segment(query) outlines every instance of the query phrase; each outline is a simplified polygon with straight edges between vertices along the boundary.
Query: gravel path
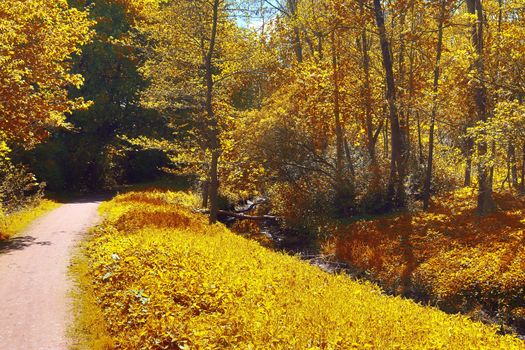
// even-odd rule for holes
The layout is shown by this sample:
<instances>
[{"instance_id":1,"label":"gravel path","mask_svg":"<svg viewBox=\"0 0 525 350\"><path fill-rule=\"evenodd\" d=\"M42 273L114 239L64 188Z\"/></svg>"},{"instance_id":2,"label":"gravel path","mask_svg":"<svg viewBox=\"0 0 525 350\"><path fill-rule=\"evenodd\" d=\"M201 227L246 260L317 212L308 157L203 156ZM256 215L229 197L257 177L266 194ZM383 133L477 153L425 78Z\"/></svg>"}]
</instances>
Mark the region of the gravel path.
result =
<instances>
[{"instance_id":1,"label":"gravel path","mask_svg":"<svg viewBox=\"0 0 525 350\"><path fill-rule=\"evenodd\" d=\"M71 318L68 296L71 285L67 275L72 250L87 230L98 222L97 208L100 202L96 201L86 201L63 205L35 222L21 234L7 242L0 242L0 349L13 350L59 350L68 348L66 333Z\"/></svg>"}]
</instances>

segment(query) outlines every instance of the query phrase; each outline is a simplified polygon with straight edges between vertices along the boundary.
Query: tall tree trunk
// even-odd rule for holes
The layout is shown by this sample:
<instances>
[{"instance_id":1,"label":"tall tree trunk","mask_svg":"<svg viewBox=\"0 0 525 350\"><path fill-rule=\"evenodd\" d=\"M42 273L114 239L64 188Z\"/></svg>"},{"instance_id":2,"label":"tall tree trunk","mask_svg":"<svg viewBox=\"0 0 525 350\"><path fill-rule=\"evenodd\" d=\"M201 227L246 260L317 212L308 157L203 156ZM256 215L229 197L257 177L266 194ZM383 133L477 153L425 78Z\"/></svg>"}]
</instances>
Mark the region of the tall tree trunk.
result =
<instances>
[{"instance_id":1,"label":"tall tree trunk","mask_svg":"<svg viewBox=\"0 0 525 350\"><path fill-rule=\"evenodd\" d=\"M291 40L292 44L296 57L298 63L303 63L303 47L301 41L301 28L296 24L294 24L293 29L293 36ZM287 10L285 13L291 20L295 22L297 15L297 6L298 0L286 0L286 6Z\"/></svg>"},{"instance_id":2,"label":"tall tree trunk","mask_svg":"<svg viewBox=\"0 0 525 350\"><path fill-rule=\"evenodd\" d=\"M465 161L465 165L464 182L464 187L468 187L472 185L472 179L471 181L472 175L472 154L471 156L470 152Z\"/></svg>"},{"instance_id":3,"label":"tall tree trunk","mask_svg":"<svg viewBox=\"0 0 525 350\"><path fill-rule=\"evenodd\" d=\"M471 186L472 182L471 180L472 174L472 161L473 147L474 147L472 138L468 137L465 142L465 166L464 183L464 187L466 187Z\"/></svg>"},{"instance_id":4,"label":"tall tree trunk","mask_svg":"<svg viewBox=\"0 0 525 350\"><path fill-rule=\"evenodd\" d=\"M482 121L487 121L487 95L484 80L483 40L483 10L481 0L466 0L467 4L468 12L477 16L477 22L473 25L471 37L474 46L476 50L477 56L474 63L478 80L473 92L477 111L477 120ZM488 148L487 143L483 141L478 144L478 152L480 159L478 166L478 190L477 211L479 215L485 215L495 211L495 205L492 194L492 185L490 173L490 165L487 164L486 159Z\"/></svg>"},{"instance_id":5,"label":"tall tree trunk","mask_svg":"<svg viewBox=\"0 0 525 350\"><path fill-rule=\"evenodd\" d=\"M294 49L298 63L302 63L303 61L303 50L301 42L300 33L300 29L297 27L294 28L294 32L293 43Z\"/></svg>"},{"instance_id":6,"label":"tall tree trunk","mask_svg":"<svg viewBox=\"0 0 525 350\"><path fill-rule=\"evenodd\" d=\"M415 0L411 0L410 5L411 30L410 41L410 48L408 56L409 58L408 89L409 95L408 102L405 107L406 142L407 148L407 152L411 153L412 147L411 130L410 128L412 115L414 108L414 94L415 90L414 85L415 61L416 55L415 45L416 29L416 21L417 17L415 14ZM410 153L407 157L411 157Z\"/></svg>"},{"instance_id":7,"label":"tall tree trunk","mask_svg":"<svg viewBox=\"0 0 525 350\"><path fill-rule=\"evenodd\" d=\"M424 161L423 154L423 149L421 133L421 123L419 113L420 112L416 113L417 123L418 143L419 164L423 165Z\"/></svg>"},{"instance_id":8,"label":"tall tree trunk","mask_svg":"<svg viewBox=\"0 0 525 350\"><path fill-rule=\"evenodd\" d=\"M407 89L406 80L405 57L406 46L405 39L406 11L401 11L400 18L399 38L398 65L398 69L397 92L396 99L398 107L398 117L400 130L400 134L402 141L406 148L407 158L409 157L410 148L409 147L409 127L408 123L409 119L407 115L407 98L406 93ZM392 51L392 46L390 46L390 50ZM391 52L391 58L393 55Z\"/></svg>"},{"instance_id":9,"label":"tall tree trunk","mask_svg":"<svg viewBox=\"0 0 525 350\"><path fill-rule=\"evenodd\" d=\"M366 28L363 28L361 35L361 41L362 61L364 77L364 101L365 119L367 135L367 148L371 163L375 165L376 159L375 149L376 143L374 137L374 129L372 115L372 100L371 95L370 72L370 63L369 48L370 50L369 42L367 37Z\"/></svg>"},{"instance_id":10,"label":"tall tree trunk","mask_svg":"<svg viewBox=\"0 0 525 350\"><path fill-rule=\"evenodd\" d=\"M340 88L338 47L339 47L338 39L336 30L334 29L331 34L333 83L333 111L335 127L336 143L336 186L335 190L336 194L336 206L342 215L347 215L349 212L350 206L353 199L353 191L350 187L349 179L345 179L344 163L345 141L340 113ZM347 158L349 162L349 166L353 167L348 147L347 152Z\"/></svg>"},{"instance_id":11,"label":"tall tree trunk","mask_svg":"<svg viewBox=\"0 0 525 350\"><path fill-rule=\"evenodd\" d=\"M201 193L202 198L202 208L208 208L209 190L209 182L210 181L206 180L202 182L202 190L201 188L202 194Z\"/></svg>"},{"instance_id":12,"label":"tall tree trunk","mask_svg":"<svg viewBox=\"0 0 525 350\"><path fill-rule=\"evenodd\" d=\"M383 66L385 74L386 88L386 95L389 109L389 113L391 136L391 165L389 182L388 187L388 195L393 207L402 207L405 205L406 197L404 185L406 166L406 146L402 137L400 127L396 102L395 87L392 59L390 52L390 44L387 37L384 14L380 0L374 0L374 10L377 28L378 28L382 55Z\"/></svg>"},{"instance_id":13,"label":"tall tree trunk","mask_svg":"<svg viewBox=\"0 0 525 350\"><path fill-rule=\"evenodd\" d=\"M516 151L514 143L512 141L509 143L508 150L508 157L509 159L511 184L513 189L517 189L518 187L518 178L516 160Z\"/></svg>"},{"instance_id":14,"label":"tall tree trunk","mask_svg":"<svg viewBox=\"0 0 525 350\"><path fill-rule=\"evenodd\" d=\"M441 0L440 13L438 23L438 36L434 69L433 88L433 100L430 124L429 137L429 144L426 174L424 185L423 200L423 206L424 210L428 210L429 206L433 167L434 145L434 133L435 123L438 105L438 95L440 71L440 64L442 51L443 33L443 26L445 18L445 12L446 4L445 0Z\"/></svg>"},{"instance_id":15,"label":"tall tree trunk","mask_svg":"<svg viewBox=\"0 0 525 350\"><path fill-rule=\"evenodd\" d=\"M208 189L209 193L210 211L209 222L212 224L216 222L218 217L218 191L219 187L218 172L218 161L220 154L220 148L218 132L218 121L213 109L213 91L214 87L213 74L213 57L215 50L217 32L219 5L221 0L214 0L212 12L212 25L209 46L205 58L204 67L205 65L206 95L206 100L205 104L208 121L208 135L211 153L211 159L209 173L209 184Z\"/></svg>"},{"instance_id":16,"label":"tall tree trunk","mask_svg":"<svg viewBox=\"0 0 525 350\"><path fill-rule=\"evenodd\" d=\"M386 106L384 106L383 111L383 115L386 121L386 125L384 129L384 157L387 158L389 154L389 119L387 116L386 110Z\"/></svg>"},{"instance_id":17,"label":"tall tree trunk","mask_svg":"<svg viewBox=\"0 0 525 350\"><path fill-rule=\"evenodd\" d=\"M354 182L355 178L355 168L350 148L348 141L346 137L344 137L344 143L345 153L349 170L352 177L352 182Z\"/></svg>"},{"instance_id":18,"label":"tall tree trunk","mask_svg":"<svg viewBox=\"0 0 525 350\"><path fill-rule=\"evenodd\" d=\"M344 146L343 134L340 117L340 90L339 85L338 62L337 42L336 31L334 30L331 35L332 53L332 63L333 85L333 111L335 127L336 143L336 177L339 187L343 181L343 168Z\"/></svg>"},{"instance_id":19,"label":"tall tree trunk","mask_svg":"<svg viewBox=\"0 0 525 350\"><path fill-rule=\"evenodd\" d=\"M520 191L523 195L525 192L525 141L522 146L522 157L521 172Z\"/></svg>"},{"instance_id":20,"label":"tall tree trunk","mask_svg":"<svg viewBox=\"0 0 525 350\"><path fill-rule=\"evenodd\" d=\"M363 78L363 99L365 115L365 124L367 135L367 149L369 157L369 171L371 176L368 188L369 192L377 192L380 188L380 170L377 162L376 151L376 146L383 122L374 130L373 116L372 111L372 92L371 87L370 54L371 40L368 38L366 25L364 25L361 34L360 47L362 56ZM363 17L364 11L364 4L361 3L361 14Z\"/></svg>"}]
</instances>

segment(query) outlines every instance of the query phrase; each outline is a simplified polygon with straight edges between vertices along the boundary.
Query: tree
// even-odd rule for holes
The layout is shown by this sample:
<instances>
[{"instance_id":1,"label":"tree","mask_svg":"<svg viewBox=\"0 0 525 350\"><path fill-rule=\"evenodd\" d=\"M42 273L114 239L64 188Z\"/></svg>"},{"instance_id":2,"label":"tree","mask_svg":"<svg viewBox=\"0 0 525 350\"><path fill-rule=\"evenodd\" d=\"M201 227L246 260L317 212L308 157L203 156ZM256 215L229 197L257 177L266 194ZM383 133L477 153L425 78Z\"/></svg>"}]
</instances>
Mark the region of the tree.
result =
<instances>
[{"instance_id":1,"label":"tree","mask_svg":"<svg viewBox=\"0 0 525 350\"><path fill-rule=\"evenodd\" d=\"M79 88L83 83L82 75L71 73L71 59L74 54L78 54L82 46L89 42L92 33L90 29L92 23L88 18L88 12L70 8L65 0L47 0L35 1L15 0L0 2L0 115L0 134L8 140L21 143L28 147L33 146L47 137L52 129L67 126L66 115L74 111L89 106L81 97L72 99L68 96L68 88L73 87Z\"/></svg>"},{"instance_id":2,"label":"tree","mask_svg":"<svg viewBox=\"0 0 525 350\"><path fill-rule=\"evenodd\" d=\"M120 183L135 180L139 175L143 181L161 173L155 168L163 165L165 158L160 154L153 152L132 153L125 150L120 135L126 135L130 137L141 135L166 135L164 128L164 120L154 111L148 110L140 106L139 91L145 87L144 80L138 71L139 57L139 49L130 43L130 37L134 32L133 25L141 19L149 8L142 5L146 1L118 1L96 0L89 3L89 17L93 24L93 32L92 41L84 46L73 58L71 71L84 77L84 84L79 90L69 90L69 96L89 100L92 104L89 109L75 111L67 118L72 127L67 130L58 130L45 142L30 152L25 152L17 157L22 162L29 163L37 176L48 184L48 189L55 191L80 191L108 189ZM134 161L135 157L141 159L141 163L150 164L154 169L147 169L147 175ZM87 6L84 1L69 1L80 10Z\"/></svg>"},{"instance_id":3,"label":"tree","mask_svg":"<svg viewBox=\"0 0 525 350\"><path fill-rule=\"evenodd\" d=\"M476 57L473 63L477 79L472 89L472 93L476 107L477 120L481 122L487 121L487 93L485 83L485 78L483 36L484 20L481 0L467 0L467 8L469 13L476 16L476 20L472 26L471 39L476 52ZM492 178L490 175L490 166L483 157L487 152L487 144L483 141L478 144L478 155L482 158L478 166L478 193L477 210L480 215L484 215L492 212L495 208L495 204L492 195Z\"/></svg>"},{"instance_id":4,"label":"tree","mask_svg":"<svg viewBox=\"0 0 525 350\"><path fill-rule=\"evenodd\" d=\"M151 83L143 95L143 105L157 109L171 120L171 125L183 136L176 141L179 154L177 166L195 169L197 164L199 174L203 183L203 204L210 207L210 223L217 221L219 193L219 181L223 151L228 148L228 135L225 131L236 113L235 100L251 75L257 73L257 40L253 33L236 25L231 16L230 3L223 0L210 1L170 1L160 5L138 29L148 38L145 48L148 52L147 59L140 71Z\"/></svg>"},{"instance_id":5,"label":"tree","mask_svg":"<svg viewBox=\"0 0 525 350\"><path fill-rule=\"evenodd\" d=\"M381 4L381 0L374 0L374 9L376 24L379 32L379 36L384 73L386 85L386 99L388 103L389 112L391 137L391 155L390 176L388 188L388 195L394 207L401 207L405 205L406 197L404 185L408 153L406 142L402 135L402 131L400 127L396 97L396 90L391 53L391 47L387 35L385 24L385 15Z\"/></svg>"},{"instance_id":6,"label":"tree","mask_svg":"<svg viewBox=\"0 0 525 350\"><path fill-rule=\"evenodd\" d=\"M426 211L429 206L432 176L432 172L434 152L434 131L437 111L438 109L438 95L441 59L443 44L443 29L445 20L447 4L445 0L440 0L438 20L438 27L436 53L433 81L433 96L431 117L430 124L428 153L426 175L424 184L423 203L423 207Z\"/></svg>"}]
</instances>

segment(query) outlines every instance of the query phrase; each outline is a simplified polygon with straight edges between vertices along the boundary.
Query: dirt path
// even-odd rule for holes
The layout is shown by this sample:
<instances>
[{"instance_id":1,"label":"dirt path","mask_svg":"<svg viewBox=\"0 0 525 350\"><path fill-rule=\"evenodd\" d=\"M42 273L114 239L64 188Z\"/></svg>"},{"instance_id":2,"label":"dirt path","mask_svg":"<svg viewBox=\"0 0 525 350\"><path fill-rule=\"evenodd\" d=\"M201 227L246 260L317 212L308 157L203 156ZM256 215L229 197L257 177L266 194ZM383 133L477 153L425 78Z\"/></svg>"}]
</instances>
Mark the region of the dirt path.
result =
<instances>
[{"instance_id":1,"label":"dirt path","mask_svg":"<svg viewBox=\"0 0 525 350\"><path fill-rule=\"evenodd\" d=\"M22 234L6 242L0 243L0 349L13 350L28 350L32 349L45 350L55 350L68 349L66 331L70 321L68 295L71 284L67 276L67 272L72 250L81 237L89 228L98 222L97 209L99 201L87 201L64 205L36 221Z\"/></svg>"}]
</instances>

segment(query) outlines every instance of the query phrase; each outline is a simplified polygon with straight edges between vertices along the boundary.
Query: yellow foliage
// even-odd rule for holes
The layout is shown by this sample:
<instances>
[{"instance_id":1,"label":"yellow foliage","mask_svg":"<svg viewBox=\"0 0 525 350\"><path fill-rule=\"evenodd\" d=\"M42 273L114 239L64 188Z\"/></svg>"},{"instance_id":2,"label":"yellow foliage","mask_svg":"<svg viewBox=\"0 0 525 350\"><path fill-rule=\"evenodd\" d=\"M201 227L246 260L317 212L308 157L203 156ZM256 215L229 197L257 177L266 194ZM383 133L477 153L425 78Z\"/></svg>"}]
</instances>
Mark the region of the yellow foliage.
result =
<instances>
[{"instance_id":1,"label":"yellow foliage","mask_svg":"<svg viewBox=\"0 0 525 350\"><path fill-rule=\"evenodd\" d=\"M414 291L421 292L434 302L450 310L468 312L477 310L480 306L508 321L523 322L523 302L525 295L525 223L522 218L525 214L525 203L509 194L495 196L500 209L498 213L485 217L475 216L475 189L464 188L440 197L429 212L416 212L380 218L370 221L361 221L331 229L337 236L331 248L342 259L363 271L367 271L386 288L399 293Z\"/></svg>"},{"instance_id":2,"label":"yellow foliage","mask_svg":"<svg viewBox=\"0 0 525 350\"><path fill-rule=\"evenodd\" d=\"M70 73L72 55L80 53L80 47L89 41L91 36L90 26L94 23L87 19L87 12L71 8L66 0L15 0L11 1L0 1L0 115L0 133L5 132L4 137L30 145L46 137L50 128L67 126L65 115L76 109L88 107L82 98L72 99L68 96L68 88L79 87L83 84L83 78L79 75Z\"/></svg>"},{"instance_id":3,"label":"yellow foliage","mask_svg":"<svg viewBox=\"0 0 525 350\"><path fill-rule=\"evenodd\" d=\"M36 206L27 208L9 215L4 214L0 208L0 240L6 239L20 232L30 225L32 221L52 210L58 207L58 203L48 200L41 200Z\"/></svg>"},{"instance_id":4,"label":"yellow foliage","mask_svg":"<svg viewBox=\"0 0 525 350\"><path fill-rule=\"evenodd\" d=\"M90 299L96 302L100 311L99 320L106 328L104 346L111 344L118 349L331 349L367 348L374 349L467 349L523 349L523 342L512 337L496 335L496 329L469 320L464 316L451 315L399 298L387 297L375 286L369 283L355 281L344 275L331 275L294 257L269 251L253 241L237 236L220 224L208 226L204 217L193 213L185 206L187 194L153 192L149 193L130 193L120 196L102 206L106 220L93 234L83 249L87 265L80 280L84 293L92 293ZM121 222L124 217L130 219L134 216L131 223Z\"/></svg>"}]
</instances>

